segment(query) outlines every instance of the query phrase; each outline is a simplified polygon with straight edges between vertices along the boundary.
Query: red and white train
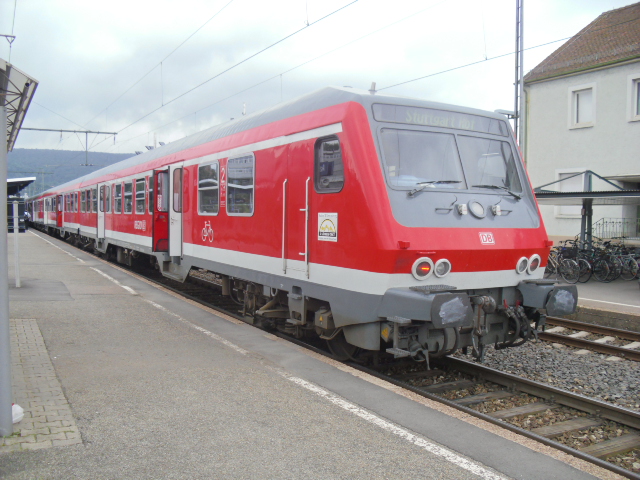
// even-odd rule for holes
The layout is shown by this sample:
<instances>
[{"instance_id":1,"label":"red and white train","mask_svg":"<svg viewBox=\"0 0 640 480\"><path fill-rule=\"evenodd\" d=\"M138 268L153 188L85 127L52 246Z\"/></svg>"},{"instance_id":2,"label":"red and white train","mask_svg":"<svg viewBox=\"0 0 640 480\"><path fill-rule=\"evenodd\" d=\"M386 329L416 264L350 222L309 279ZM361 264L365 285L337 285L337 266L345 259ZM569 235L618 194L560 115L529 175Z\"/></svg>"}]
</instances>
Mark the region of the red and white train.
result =
<instances>
[{"instance_id":1,"label":"red and white train","mask_svg":"<svg viewBox=\"0 0 640 480\"><path fill-rule=\"evenodd\" d=\"M535 332L531 322L544 323L545 314L573 314L577 301L576 287L541 279L550 245L528 178L508 122L500 114L407 98L381 95L344 88L327 88L162 146L54 188L27 200L35 226L111 254L124 264L147 255L165 276L184 281L192 268L206 269L220 276L224 293L243 303L245 312L264 324L299 335L316 334L325 339L336 354L347 358L358 348L422 360L471 346L479 356L485 345L494 344L499 348L521 344Z\"/></svg>"}]
</instances>

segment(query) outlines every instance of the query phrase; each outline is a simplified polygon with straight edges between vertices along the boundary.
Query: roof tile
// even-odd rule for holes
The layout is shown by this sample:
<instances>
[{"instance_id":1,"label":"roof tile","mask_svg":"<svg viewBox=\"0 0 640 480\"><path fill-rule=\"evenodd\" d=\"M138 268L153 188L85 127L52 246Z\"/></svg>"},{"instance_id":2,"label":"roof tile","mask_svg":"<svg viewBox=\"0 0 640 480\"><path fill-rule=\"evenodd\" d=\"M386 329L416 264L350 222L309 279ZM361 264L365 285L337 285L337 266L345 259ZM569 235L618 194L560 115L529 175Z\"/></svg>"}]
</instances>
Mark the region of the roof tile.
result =
<instances>
[{"instance_id":1,"label":"roof tile","mask_svg":"<svg viewBox=\"0 0 640 480\"><path fill-rule=\"evenodd\" d=\"M570 73L586 70L633 59L640 59L640 2L628 6L606 12L602 14L559 48L524 77L525 84Z\"/></svg>"}]
</instances>

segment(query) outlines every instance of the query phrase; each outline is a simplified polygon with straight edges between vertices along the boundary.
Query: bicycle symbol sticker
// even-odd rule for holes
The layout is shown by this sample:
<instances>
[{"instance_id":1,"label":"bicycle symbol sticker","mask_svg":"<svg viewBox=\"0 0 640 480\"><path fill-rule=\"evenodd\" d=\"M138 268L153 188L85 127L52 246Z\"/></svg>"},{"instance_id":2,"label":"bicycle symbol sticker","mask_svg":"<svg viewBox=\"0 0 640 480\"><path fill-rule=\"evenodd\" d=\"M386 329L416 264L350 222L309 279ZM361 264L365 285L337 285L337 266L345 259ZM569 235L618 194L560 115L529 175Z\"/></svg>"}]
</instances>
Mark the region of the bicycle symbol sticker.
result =
<instances>
[{"instance_id":1,"label":"bicycle symbol sticker","mask_svg":"<svg viewBox=\"0 0 640 480\"><path fill-rule=\"evenodd\" d=\"M205 224L204 228L202 230L202 240L203 242L207 240L207 238L209 242L213 242L214 237L214 233L209 221L206 221Z\"/></svg>"}]
</instances>

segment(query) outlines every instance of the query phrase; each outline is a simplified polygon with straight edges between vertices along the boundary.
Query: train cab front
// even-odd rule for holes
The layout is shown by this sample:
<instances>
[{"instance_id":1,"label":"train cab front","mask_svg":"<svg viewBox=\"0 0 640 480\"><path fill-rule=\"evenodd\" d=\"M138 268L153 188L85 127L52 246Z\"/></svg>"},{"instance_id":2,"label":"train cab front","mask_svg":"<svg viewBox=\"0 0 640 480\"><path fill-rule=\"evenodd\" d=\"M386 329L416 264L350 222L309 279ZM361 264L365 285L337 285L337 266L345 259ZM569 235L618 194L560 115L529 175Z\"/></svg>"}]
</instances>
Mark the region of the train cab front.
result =
<instances>
[{"instance_id":1,"label":"train cab front","mask_svg":"<svg viewBox=\"0 0 640 480\"><path fill-rule=\"evenodd\" d=\"M562 285L542 278L550 246L533 192L507 122L498 115L474 111L452 111L401 105L374 105L374 115L379 123L377 131L387 191L393 217L392 238L388 243L395 253L394 287L386 289L377 314L382 321L381 336L388 352L397 356L410 356L416 359L443 356L460 349L471 348L476 357L482 358L487 344L499 349L521 345L535 336L546 315L566 315L575 312L578 290L572 285Z\"/></svg>"}]
</instances>

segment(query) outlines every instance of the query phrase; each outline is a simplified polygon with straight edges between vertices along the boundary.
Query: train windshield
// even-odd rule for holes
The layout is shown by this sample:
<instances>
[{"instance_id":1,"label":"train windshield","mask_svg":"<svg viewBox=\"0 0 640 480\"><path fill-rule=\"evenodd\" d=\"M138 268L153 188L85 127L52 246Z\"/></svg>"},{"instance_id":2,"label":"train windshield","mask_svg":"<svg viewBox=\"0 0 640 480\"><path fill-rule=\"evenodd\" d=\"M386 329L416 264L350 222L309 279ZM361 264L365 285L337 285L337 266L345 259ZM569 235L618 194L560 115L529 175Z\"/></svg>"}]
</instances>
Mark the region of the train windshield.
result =
<instances>
[{"instance_id":1,"label":"train windshield","mask_svg":"<svg viewBox=\"0 0 640 480\"><path fill-rule=\"evenodd\" d=\"M508 142L484 138L458 135L458 144L466 176L472 188L504 187L510 191L522 192L522 186L517 173L515 159L511 147Z\"/></svg>"},{"instance_id":2,"label":"train windshield","mask_svg":"<svg viewBox=\"0 0 640 480\"><path fill-rule=\"evenodd\" d=\"M390 185L398 187L414 187L422 183L428 184L442 188L451 188L458 189L466 187L460 159L453 134L391 129L382 129L382 143L385 156L387 177Z\"/></svg>"},{"instance_id":3,"label":"train windshield","mask_svg":"<svg viewBox=\"0 0 640 480\"><path fill-rule=\"evenodd\" d=\"M488 189L522 192L522 186L517 172L516 161L510 144L504 141L474 136L422 131L383 128L381 132L382 148L384 155L386 175L390 186L402 188L414 188L421 185L441 189L471 189L475 190Z\"/></svg>"}]
</instances>

